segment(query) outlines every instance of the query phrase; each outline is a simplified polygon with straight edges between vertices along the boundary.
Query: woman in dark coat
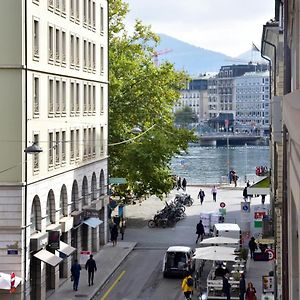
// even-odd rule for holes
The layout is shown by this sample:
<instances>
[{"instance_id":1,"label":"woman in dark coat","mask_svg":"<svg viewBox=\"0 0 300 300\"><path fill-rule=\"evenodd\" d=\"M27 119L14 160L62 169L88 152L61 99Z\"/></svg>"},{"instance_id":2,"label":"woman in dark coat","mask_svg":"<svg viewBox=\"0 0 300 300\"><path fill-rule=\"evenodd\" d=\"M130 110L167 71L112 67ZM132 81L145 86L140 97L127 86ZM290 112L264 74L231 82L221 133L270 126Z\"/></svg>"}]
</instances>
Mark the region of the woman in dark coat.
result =
<instances>
[{"instance_id":1,"label":"woman in dark coat","mask_svg":"<svg viewBox=\"0 0 300 300\"><path fill-rule=\"evenodd\" d=\"M111 229L111 240L113 244L114 247L117 243L118 232L118 228L116 224L114 223Z\"/></svg>"}]
</instances>

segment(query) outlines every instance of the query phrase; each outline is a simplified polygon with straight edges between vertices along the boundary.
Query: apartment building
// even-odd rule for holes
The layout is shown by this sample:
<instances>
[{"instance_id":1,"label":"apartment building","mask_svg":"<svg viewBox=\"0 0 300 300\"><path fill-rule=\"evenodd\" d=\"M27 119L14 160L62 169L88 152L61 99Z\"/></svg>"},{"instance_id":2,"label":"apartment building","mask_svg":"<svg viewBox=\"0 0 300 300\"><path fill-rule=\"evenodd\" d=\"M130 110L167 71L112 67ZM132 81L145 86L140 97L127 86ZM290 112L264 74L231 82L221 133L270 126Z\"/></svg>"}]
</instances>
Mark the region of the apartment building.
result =
<instances>
[{"instance_id":1,"label":"apartment building","mask_svg":"<svg viewBox=\"0 0 300 300\"><path fill-rule=\"evenodd\" d=\"M269 77L269 71L263 72L246 72L243 76L235 77L233 85L233 101L235 104L235 131L265 135L269 133L269 103L270 93L269 84L270 86Z\"/></svg>"},{"instance_id":2,"label":"apartment building","mask_svg":"<svg viewBox=\"0 0 300 300\"><path fill-rule=\"evenodd\" d=\"M1 40L0 53L0 85L1 89L0 130L1 155L0 166L0 268L2 272L9 273L13 272L23 280L17 289L13 299L46 299L47 293L56 289L64 279L69 277L72 259L80 259L81 251L97 252L107 240L107 147L108 91L108 0L2 0L1 4L0 33ZM33 143L41 148L43 152L31 154L26 152ZM0 299L11 299L8 291L0 290Z\"/></svg>"},{"instance_id":3,"label":"apartment building","mask_svg":"<svg viewBox=\"0 0 300 300\"><path fill-rule=\"evenodd\" d=\"M187 85L187 87L180 92L180 97L178 101L175 105L173 109L174 114L177 111L182 109L187 106L191 108L193 112L197 115L198 122L205 121L208 117L208 101L207 86L207 82L208 78L193 78Z\"/></svg>"}]
</instances>

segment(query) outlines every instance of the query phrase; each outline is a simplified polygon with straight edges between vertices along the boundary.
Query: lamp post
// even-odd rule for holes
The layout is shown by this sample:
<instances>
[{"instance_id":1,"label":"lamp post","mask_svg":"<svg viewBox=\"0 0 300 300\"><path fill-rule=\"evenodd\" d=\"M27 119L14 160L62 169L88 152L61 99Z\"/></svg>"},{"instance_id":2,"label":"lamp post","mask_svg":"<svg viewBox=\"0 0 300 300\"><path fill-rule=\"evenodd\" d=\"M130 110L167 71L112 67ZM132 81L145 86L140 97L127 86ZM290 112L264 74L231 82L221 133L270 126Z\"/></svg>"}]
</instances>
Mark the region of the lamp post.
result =
<instances>
[{"instance_id":1,"label":"lamp post","mask_svg":"<svg viewBox=\"0 0 300 300\"><path fill-rule=\"evenodd\" d=\"M28 225L27 220L27 188L28 184L27 155L30 154L37 154L42 152L43 151L41 147L39 146L34 142L32 145L24 149L25 157L25 180L24 205L24 274L23 278L24 282L23 286L24 290L24 300L26 299L26 285L27 265L27 229Z\"/></svg>"}]
</instances>

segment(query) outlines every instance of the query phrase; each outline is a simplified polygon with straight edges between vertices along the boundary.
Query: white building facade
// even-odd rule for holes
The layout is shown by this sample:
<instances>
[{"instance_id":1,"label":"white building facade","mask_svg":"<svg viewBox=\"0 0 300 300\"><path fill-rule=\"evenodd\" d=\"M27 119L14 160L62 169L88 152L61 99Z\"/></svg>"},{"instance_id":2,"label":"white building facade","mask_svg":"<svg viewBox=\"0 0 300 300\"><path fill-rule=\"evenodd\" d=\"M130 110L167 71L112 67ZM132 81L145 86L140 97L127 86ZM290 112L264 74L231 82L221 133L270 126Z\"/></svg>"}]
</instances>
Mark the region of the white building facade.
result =
<instances>
[{"instance_id":1,"label":"white building facade","mask_svg":"<svg viewBox=\"0 0 300 300\"><path fill-rule=\"evenodd\" d=\"M235 125L235 129L244 132L256 132L261 134L269 132L269 101L270 95L269 84L270 86L269 77L269 71L264 72L247 72L242 76L234 78L234 99L236 111Z\"/></svg>"},{"instance_id":2,"label":"white building facade","mask_svg":"<svg viewBox=\"0 0 300 300\"><path fill-rule=\"evenodd\" d=\"M3 0L1 4L0 83L1 90L0 101L0 140L2 152L0 166L0 271L7 273L13 272L22 279L22 283L17 289L13 299L43 299L69 277L72 259L79 259L81 250L96 252L107 240L107 130L108 108L108 1L104 0ZM27 154L23 151L34 142L42 148L43 152L36 154ZM0 290L0 299L10 299L9 292Z\"/></svg>"}]
</instances>

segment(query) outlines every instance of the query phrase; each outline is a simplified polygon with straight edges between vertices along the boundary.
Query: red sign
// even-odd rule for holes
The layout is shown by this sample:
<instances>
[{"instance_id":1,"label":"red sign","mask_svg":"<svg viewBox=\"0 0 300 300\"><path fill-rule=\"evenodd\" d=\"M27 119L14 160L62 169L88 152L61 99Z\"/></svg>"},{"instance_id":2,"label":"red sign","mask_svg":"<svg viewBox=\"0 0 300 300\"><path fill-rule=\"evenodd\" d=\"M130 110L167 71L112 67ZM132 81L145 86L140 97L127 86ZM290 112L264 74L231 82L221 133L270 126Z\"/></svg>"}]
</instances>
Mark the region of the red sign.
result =
<instances>
[{"instance_id":1,"label":"red sign","mask_svg":"<svg viewBox=\"0 0 300 300\"><path fill-rule=\"evenodd\" d=\"M227 205L223 202L221 202L220 205L221 208L223 208Z\"/></svg>"},{"instance_id":2,"label":"red sign","mask_svg":"<svg viewBox=\"0 0 300 300\"><path fill-rule=\"evenodd\" d=\"M263 218L266 214L266 212L254 212L254 219L263 219Z\"/></svg>"}]
</instances>

